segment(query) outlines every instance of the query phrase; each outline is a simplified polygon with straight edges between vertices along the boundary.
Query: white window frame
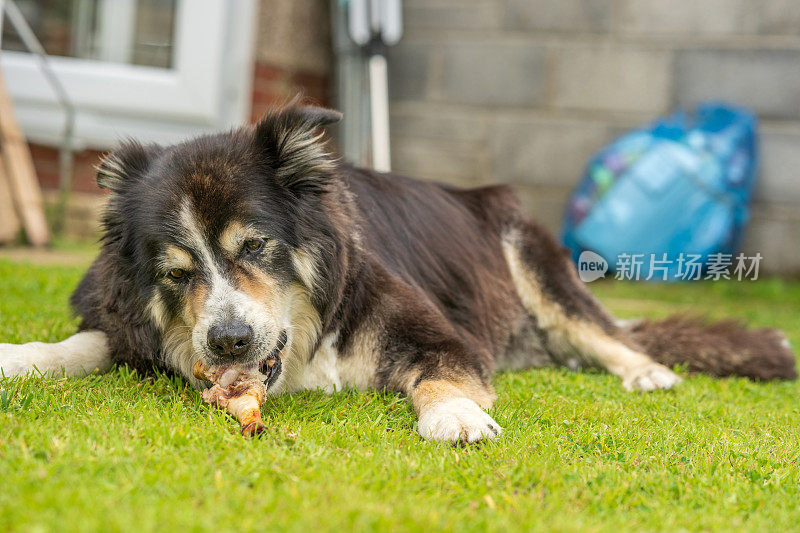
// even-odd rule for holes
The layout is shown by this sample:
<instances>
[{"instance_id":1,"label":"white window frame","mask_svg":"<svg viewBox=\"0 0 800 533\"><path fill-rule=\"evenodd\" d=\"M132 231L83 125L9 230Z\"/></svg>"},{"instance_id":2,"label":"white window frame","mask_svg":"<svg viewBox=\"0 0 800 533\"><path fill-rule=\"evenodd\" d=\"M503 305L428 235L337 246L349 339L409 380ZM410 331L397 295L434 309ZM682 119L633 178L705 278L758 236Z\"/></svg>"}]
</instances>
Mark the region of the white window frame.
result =
<instances>
[{"instance_id":1,"label":"white window frame","mask_svg":"<svg viewBox=\"0 0 800 533\"><path fill-rule=\"evenodd\" d=\"M50 56L49 62L76 108L74 147L108 149L123 138L132 137L149 142L172 142L200 133L228 127L247 120L250 110L256 15L256 0L179 0L177 5L172 68L166 69L75 58ZM61 143L65 117L35 58L29 53L4 51L0 55L0 67L23 129L31 141L55 146Z\"/></svg>"}]
</instances>

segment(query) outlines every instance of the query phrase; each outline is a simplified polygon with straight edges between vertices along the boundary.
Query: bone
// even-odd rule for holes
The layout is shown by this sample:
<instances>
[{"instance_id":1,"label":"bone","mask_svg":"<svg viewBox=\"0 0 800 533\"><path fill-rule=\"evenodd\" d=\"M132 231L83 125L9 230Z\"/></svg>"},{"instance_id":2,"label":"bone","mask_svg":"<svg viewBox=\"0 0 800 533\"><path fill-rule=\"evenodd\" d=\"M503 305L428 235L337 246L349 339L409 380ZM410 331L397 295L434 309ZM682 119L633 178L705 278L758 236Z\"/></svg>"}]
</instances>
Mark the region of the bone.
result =
<instances>
[{"instance_id":1,"label":"bone","mask_svg":"<svg viewBox=\"0 0 800 533\"><path fill-rule=\"evenodd\" d=\"M261 406L266 394L266 388L257 369L241 367L209 367L202 361L198 360L193 367L193 374L196 378L211 382L212 386L202 392L202 397L205 402L224 409L240 423L242 436L252 437L267 430L261 416Z\"/></svg>"}]
</instances>

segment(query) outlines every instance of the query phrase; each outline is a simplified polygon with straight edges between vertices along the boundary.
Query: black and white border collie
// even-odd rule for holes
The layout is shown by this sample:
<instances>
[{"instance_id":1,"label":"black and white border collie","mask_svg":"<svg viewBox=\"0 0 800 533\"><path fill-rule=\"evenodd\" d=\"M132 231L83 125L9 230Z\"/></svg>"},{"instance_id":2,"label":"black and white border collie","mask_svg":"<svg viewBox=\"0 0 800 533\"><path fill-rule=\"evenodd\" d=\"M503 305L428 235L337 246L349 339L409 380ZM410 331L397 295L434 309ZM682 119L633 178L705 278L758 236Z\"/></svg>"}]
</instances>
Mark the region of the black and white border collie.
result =
<instances>
[{"instance_id":1,"label":"black and white border collie","mask_svg":"<svg viewBox=\"0 0 800 533\"><path fill-rule=\"evenodd\" d=\"M98 186L110 190L100 254L72 296L72 304L82 320L78 334L57 344L0 345L0 366L7 377L37 370L79 375L123 363L147 373L157 368L174 371L201 388L191 369L199 358L210 365L255 365L277 356L280 363L269 369L268 395L309 389L380 388L407 396L418 414L418 432L426 439L466 443L495 438L502 428L488 413L495 398L490 381L493 371L549 365L601 368L620 377L627 390L669 389L681 381L667 366L683 363L689 370L762 379L795 378L795 358L781 333L771 330L748 330L731 322L705 326L702 320L681 318L621 326L582 285L565 250L523 211L508 186L495 186L468 190L352 167L328 155L321 127L341 119L338 112L294 103L267 114L258 124L168 147L127 142L99 164Z\"/></svg>"}]
</instances>

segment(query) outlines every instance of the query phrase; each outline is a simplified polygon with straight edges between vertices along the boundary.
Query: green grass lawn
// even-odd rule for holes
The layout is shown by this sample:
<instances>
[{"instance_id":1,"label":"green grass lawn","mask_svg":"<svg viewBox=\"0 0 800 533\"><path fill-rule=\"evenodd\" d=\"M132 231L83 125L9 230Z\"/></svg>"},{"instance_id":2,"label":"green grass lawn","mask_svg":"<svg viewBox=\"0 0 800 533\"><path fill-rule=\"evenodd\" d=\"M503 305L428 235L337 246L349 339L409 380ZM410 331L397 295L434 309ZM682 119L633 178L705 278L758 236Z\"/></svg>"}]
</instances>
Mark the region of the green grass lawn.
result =
<instances>
[{"instance_id":1,"label":"green grass lawn","mask_svg":"<svg viewBox=\"0 0 800 533\"><path fill-rule=\"evenodd\" d=\"M625 394L616 377L551 369L497 375L495 382L499 398L492 414L506 430L496 442L463 449L423 442L414 434L414 413L403 399L383 393L349 393L330 396L313 392L270 399L265 406L273 430L259 441L240 438L235 422L208 406L179 377L141 377L122 367L106 375L80 379L5 379L0 386L0 530L292 530L527 530L544 527L557 530L790 530L800 525L800 385L691 376L673 393ZM744 318L753 324L783 327L795 345L800 345L800 283L767 281L674 286L597 283L591 287L620 317L659 316L681 310ZM83 272L83 260L65 266L31 265L0 258L0 342L57 341L73 333L76 323L68 311L67 298Z\"/></svg>"}]
</instances>

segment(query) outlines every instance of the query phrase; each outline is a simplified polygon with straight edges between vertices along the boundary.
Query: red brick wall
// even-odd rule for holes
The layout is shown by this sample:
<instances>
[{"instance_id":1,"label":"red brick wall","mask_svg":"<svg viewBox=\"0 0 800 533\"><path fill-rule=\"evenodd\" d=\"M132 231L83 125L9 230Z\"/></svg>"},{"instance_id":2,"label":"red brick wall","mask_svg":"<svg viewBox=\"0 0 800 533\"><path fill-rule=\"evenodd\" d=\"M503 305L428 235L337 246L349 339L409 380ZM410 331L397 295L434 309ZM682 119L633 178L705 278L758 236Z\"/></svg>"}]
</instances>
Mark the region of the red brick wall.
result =
<instances>
[{"instance_id":1,"label":"red brick wall","mask_svg":"<svg viewBox=\"0 0 800 533\"><path fill-rule=\"evenodd\" d=\"M104 152L93 150L87 150L74 153L74 161L72 181L72 190L78 192L99 193L103 192L97 187L95 179L96 173L94 166L98 164ZM31 143L30 147L37 175L42 188L52 190L59 188L59 149Z\"/></svg>"},{"instance_id":2,"label":"red brick wall","mask_svg":"<svg viewBox=\"0 0 800 533\"><path fill-rule=\"evenodd\" d=\"M299 93L303 93L307 97L321 105L329 105L329 76L301 70L296 70L261 62L255 65L253 83L251 121L256 121L269 107L289 100Z\"/></svg>"}]
</instances>

